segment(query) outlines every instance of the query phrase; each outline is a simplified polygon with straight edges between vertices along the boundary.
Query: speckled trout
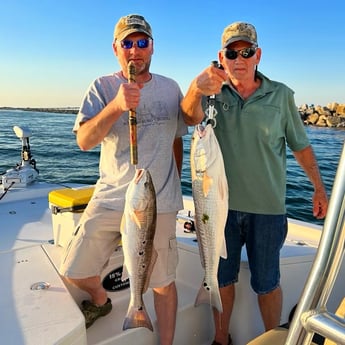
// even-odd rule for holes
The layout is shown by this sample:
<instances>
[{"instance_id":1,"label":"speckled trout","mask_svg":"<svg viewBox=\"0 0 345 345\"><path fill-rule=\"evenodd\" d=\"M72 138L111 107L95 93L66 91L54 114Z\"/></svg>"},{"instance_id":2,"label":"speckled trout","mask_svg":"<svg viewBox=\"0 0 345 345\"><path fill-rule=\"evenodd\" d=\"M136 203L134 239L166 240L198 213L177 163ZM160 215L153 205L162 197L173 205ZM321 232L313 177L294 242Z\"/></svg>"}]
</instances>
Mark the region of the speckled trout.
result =
<instances>
[{"instance_id":1,"label":"speckled trout","mask_svg":"<svg viewBox=\"0 0 345 345\"><path fill-rule=\"evenodd\" d=\"M124 270L128 275L130 283L130 300L128 309L123 326L123 330L139 327L145 327L153 331L152 323L144 305L143 296L147 289L156 256L153 244L156 226L156 196L151 176L148 170L142 169L137 169L135 175L127 188L125 207L121 225L122 243L124 255Z\"/></svg>"},{"instance_id":2,"label":"speckled trout","mask_svg":"<svg viewBox=\"0 0 345 345\"><path fill-rule=\"evenodd\" d=\"M216 308L219 312L222 312L222 305L219 290L217 275L220 256L226 259L227 255L224 232L228 211L228 187L225 172L223 158L218 142L211 124L207 124L206 127L200 125L196 126L192 137L191 148L191 163L192 191L195 208L195 218L196 232L199 248L202 267L204 268L204 278L202 284L195 301L195 307L205 302Z\"/></svg>"}]
</instances>

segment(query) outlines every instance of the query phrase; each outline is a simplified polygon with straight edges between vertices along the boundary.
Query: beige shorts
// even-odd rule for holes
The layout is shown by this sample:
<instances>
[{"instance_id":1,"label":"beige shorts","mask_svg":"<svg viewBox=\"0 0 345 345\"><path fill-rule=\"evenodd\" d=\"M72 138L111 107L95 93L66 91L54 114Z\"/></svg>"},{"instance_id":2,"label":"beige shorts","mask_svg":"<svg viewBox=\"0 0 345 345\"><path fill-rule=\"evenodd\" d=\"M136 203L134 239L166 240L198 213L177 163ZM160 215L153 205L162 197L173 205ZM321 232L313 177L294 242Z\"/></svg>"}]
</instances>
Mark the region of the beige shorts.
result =
<instances>
[{"instance_id":1,"label":"beige shorts","mask_svg":"<svg viewBox=\"0 0 345 345\"><path fill-rule=\"evenodd\" d=\"M59 271L61 275L76 279L81 279L100 275L102 271L106 266L112 254L119 244L121 239L120 227L122 215L122 212L107 209L90 202L83 214L74 232L71 240L64 253ZM151 277L149 286L153 288L167 286L176 279L176 269L178 262L178 256L176 236L176 212L171 213L158 214L154 245L158 255Z\"/></svg>"}]
</instances>

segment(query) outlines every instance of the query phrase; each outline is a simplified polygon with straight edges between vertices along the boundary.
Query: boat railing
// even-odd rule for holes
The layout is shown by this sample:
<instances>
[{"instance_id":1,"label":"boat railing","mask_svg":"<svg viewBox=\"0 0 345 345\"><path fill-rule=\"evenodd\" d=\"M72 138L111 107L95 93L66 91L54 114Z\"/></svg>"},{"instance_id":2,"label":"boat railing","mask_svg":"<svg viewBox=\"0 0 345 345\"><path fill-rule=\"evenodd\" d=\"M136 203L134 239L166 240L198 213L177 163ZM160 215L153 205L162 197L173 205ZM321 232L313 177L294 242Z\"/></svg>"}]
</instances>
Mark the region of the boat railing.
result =
<instances>
[{"instance_id":1,"label":"boat railing","mask_svg":"<svg viewBox=\"0 0 345 345\"><path fill-rule=\"evenodd\" d=\"M344 142L333 186L328 209L317 253L296 309L285 343L285 345L311 345L314 334L318 334L329 340L341 345L345 345L345 319L327 310L327 303L338 275L344 254L345 226L345 146ZM345 296L345 286L344 288L344 298Z\"/></svg>"}]
</instances>

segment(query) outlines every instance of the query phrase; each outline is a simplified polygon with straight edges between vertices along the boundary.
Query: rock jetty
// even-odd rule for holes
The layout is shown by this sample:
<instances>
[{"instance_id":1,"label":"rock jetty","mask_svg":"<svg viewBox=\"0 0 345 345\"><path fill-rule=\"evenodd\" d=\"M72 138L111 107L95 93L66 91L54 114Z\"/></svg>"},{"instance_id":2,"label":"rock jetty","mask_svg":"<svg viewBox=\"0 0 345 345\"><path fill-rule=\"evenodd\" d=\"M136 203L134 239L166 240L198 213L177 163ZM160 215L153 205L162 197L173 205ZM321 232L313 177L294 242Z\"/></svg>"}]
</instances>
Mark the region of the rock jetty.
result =
<instances>
[{"instance_id":1,"label":"rock jetty","mask_svg":"<svg viewBox=\"0 0 345 345\"><path fill-rule=\"evenodd\" d=\"M327 104L326 106L316 105L318 106L304 104L299 107L298 110L305 125L313 125L322 127L326 127L345 128L345 104L339 104L335 102Z\"/></svg>"}]
</instances>

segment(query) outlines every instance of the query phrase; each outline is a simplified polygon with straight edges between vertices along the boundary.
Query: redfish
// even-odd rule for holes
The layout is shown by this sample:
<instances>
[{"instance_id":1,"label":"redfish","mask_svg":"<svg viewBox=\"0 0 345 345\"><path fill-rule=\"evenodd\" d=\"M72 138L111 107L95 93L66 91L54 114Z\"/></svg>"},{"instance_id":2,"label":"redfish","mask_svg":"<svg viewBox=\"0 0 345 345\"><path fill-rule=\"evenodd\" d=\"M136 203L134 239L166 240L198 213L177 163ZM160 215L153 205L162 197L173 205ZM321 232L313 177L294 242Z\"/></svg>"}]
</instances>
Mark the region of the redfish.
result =
<instances>
[{"instance_id":1,"label":"redfish","mask_svg":"<svg viewBox=\"0 0 345 345\"><path fill-rule=\"evenodd\" d=\"M130 284L130 300L128 309L123 326L123 330L139 327L145 327L153 331L153 327L145 306L143 299L143 295L147 290L154 263L157 256L153 244L156 227L156 218L157 214L156 203L156 196L154 187L151 176L148 170L142 169L138 169L133 179L130 183L127 189L125 207L121 225L122 241L124 256L124 270L128 273Z\"/></svg>"},{"instance_id":2,"label":"redfish","mask_svg":"<svg viewBox=\"0 0 345 345\"><path fill-rule=\"evenodd\" d=\"M228 186L224 166L223 157L218 142L211 124L207 124L206 127L200 125L196 126L192 137L190 157L191 161L192 191L195 209L195 218L196 232L199 248L201 263L204 270L204 278L202 284L195 301L195 306L205 303L209 304L216 308L219 312L222 312L222 304L218 284L217 275L220 257L227 258L227 253L224 232L228 211Z\"/></svg>"}]
</instances>

